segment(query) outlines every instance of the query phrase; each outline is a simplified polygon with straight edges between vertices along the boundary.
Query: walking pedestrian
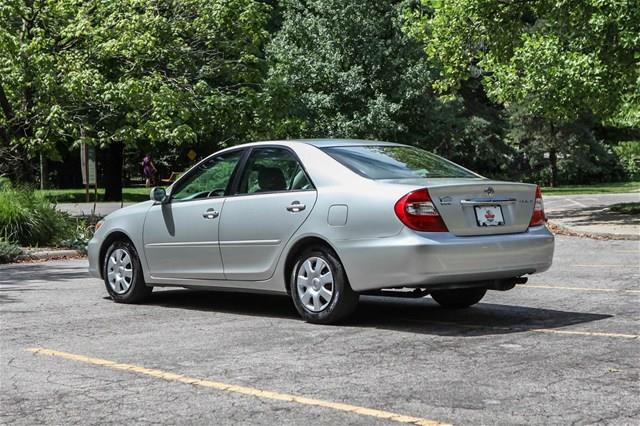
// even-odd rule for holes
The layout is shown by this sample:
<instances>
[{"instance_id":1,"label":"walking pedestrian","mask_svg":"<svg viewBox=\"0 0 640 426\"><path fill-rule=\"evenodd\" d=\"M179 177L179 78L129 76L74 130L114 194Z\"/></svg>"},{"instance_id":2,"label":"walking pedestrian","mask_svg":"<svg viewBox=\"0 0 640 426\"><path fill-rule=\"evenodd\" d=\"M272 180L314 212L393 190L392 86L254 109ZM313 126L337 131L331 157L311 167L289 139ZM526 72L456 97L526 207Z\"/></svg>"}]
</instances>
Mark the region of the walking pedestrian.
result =
<instances>
[{"instance_id":1,"label":"walking pedestrian","mask_svg":"<svg viewBox=\"0 0 640 426\"><path fill-rule=\"evenodd\" d=\"M153 161L151 154L147 153L143 159L141 164L143 168L143 173L145 180L145 184L147 188L155 184L155 174L158 172Z\"/></svg>"}]
</instances>

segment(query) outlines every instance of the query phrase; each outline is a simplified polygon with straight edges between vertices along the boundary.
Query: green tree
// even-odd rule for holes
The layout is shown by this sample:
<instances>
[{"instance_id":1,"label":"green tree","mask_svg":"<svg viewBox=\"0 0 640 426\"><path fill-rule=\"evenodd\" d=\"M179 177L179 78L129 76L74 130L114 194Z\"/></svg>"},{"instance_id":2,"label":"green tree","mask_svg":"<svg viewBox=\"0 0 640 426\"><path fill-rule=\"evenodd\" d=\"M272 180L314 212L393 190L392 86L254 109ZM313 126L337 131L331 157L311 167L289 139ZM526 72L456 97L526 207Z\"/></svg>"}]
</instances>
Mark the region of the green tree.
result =
<instances>
[{"instance_id":1,"label":"green tree","mask_svg":"<svg viewBox=\"0 0 640 426\"><path fill-rule=\"evenodd\" d=\"M546 126L546 144L550 154L552 185L557 174L557 150L564 142L560 128L572 123L591 121L599 122L622 115L637 120L637 105L640 74L640 8L635 0L540 0L518 1L484 0L446 0L439 3L435 14L412 14L411 19L414 30L424 42L429 56L441 64L442 73L434 87L442 93L456 92L463 82L472 79L480 79L490 99L502 104L509 108L524 109L535 121L542 120Z\"/></svg>"},{"instance_id":2,"label":"green tree","mask_svg":"<svg viewBox=\"0 0 640 426\"><path fill-rule=\"evenodd\" d=\"M255 105L266 68L262 59L263 45L268 37L265 26L269 18L269 7L261 2L249 0L125 0L116 2L69 0L31 3L9 0L14 7L6 9L2 20L13 23L11 28L1 27L3 50L8 39L31 55L31 59L20 63L18 54L3 63L3 69L9 69L14 77L9 84L14 103L22 103L25 116L43 116L68 143L86 142L104 148L106 199L120 199L121 193L122 154L124 146L167 144L200 144L205 150L244 140L253 127ZM40 62L46 62L51 71L35 80L44 82L34 89L35 101L30 105L17 95L34 68L41 69ZM17 138L14 131L9 142L41 147L52 140L52 134L42 133L42 138L35 138L37 131ZM39 38L28 45L11 31L24 27L29 19L33 20L34 32ZM35 18L26 18L23 10L33 10ZM5 122L16 121L4 111ZM56 17L55 26L50 25L49 15Z\"/></svg>"},{"instance_id":3,"label":"green tree","mask_svg":"<svg viewBox=\"0 0 640 426\"><path fill-rule=\"evenodd\" d=\"M441 98L431 89L439 72L437 65L425 55L423 44L404 27L404 15L415 9L416 3L411 1L391 2L380 0L287 0L280 3L282 27L267 49L270 68L268 92L271 122L266 125L271 137L338 137L389 140L412 144L437 152L476 170L499 176L504 174L502 157L509 155L510 149L501 141L499 119L495 112L475 102L468 102L461 96ZM475 88L469 87L469 93L475 93Z\"/></svg>"},{"instance_id":4,"label":"green tree","mask_svg":"<svg viewBox=\"0 0 640 426\"><path fill-rule=\"evenodd\" d=\"M29 157L41 153L51 156L55 141L65 136L62 124L64 117L64 111L67 107L58 78L60 72L59 63L59 55L70 47L60 33L70 18L71 10L67 7L34 0L2 0L0 5L0 147L3 163L0 167L0 172L5 173L18 180L29 181L33 178Z\"/></svg>"},{"instance_id":5,"label":"green tree","mask_svg":"<svg viewBox=\"0 0 640 426\"><path fill-rule=\"evenodd\" d=\"M412 142L427 140L431 134L438 132L437 126L431 126L442 114L441 109L446 108L434 96L430 88L433 71L419 44L405 35L401 28L401 9L390 2L379 0L309 0L286 0L282 2L282 28L276 35L268 50L271 67L269 84L274 115L271 130L278 137L356 137L401 140Z\"/></svg>"}]
</instances>

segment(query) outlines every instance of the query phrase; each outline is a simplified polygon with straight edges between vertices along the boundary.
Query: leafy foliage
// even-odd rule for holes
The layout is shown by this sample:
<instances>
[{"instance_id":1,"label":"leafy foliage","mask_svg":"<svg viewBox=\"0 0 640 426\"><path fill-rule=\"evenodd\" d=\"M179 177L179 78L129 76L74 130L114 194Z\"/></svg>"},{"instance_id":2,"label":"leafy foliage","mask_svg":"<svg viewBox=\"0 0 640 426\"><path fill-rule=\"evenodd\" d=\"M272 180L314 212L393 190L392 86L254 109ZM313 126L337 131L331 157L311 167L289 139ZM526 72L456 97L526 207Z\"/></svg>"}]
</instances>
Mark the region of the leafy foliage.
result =
<instances>
[{"instance_id":1,"label":"leafy foliage","mask_svg":"<svg viewBox=\"0 0 640 426\"><path fill-rule=\"evenodd\" d=\"M640 141L625 141L618 144L613 149L620 159L620 161L625 170L628 177L633 180L640 180Z\"/></svg>"},{"instance_id":2,"label":"leafy foliage","mask_svg":"<svg viewBox=\"0 0 640 426\"><path fill-rule=\"evenodd\" d=\"M84 219L76 219L75 224L69 224L69 230L66 237L60 241L60 245L72 249L79 250L86 253L88 243L91 239L95 231L95 216L94 218Z\"/></svg>"},{"instance_id":3,"label":"leafy foliage","mask_svg":"<svg viewBox=\"0 0 640 426\"><path fill-rule=\"evenodd\" d=\"M510 2L490 0L447 0L430 21L429 35L425 37L429 54L443 64L443 72L437 88L444 90L456 87L460 81L481 73L489 96L507 105L513 103L526 104L532 114L556 122L571 122L591 113L605 118L615 114L621 104L633 94L640 77L639 57L640 45L640 9L634 0L565 0L561 1L539 0Z\"/></svg>"},{"instance_id":4,"label":"leafy foliage","mask_svg":"<svg viewBox=\"0 0 640 426\"><path fill-rule=\"evenodd\" d=\"M69 229L69 217L65 214L56 210L45 197L27 188L1 187L0 192L0 237L8 241L26 246L54 244L60 241Z\"/></svg>"},{"instance_id":5,"label":"leafy foliage","mask_svg":"<svg viewBox=\"0 0 640 426\"><path fill-rule=\"evenodd\" d=\"M56 142L61 140L66 146L80 142L104 146L112 143L141 144L169 143L174 145L204 141L212 148L224 145L228 140L239 142L247 135L257 100L257 88L263 76L262 46L268 36L264 28L270 15L267 4L251 0L159 0L91 1L65 0L53 2L36 2L32 0L5 0L0 6L0 93L2 135L5 145L21 145L29 154L44 152L55 158Z\"/></svg>"},{"instance_id":6,"label":"leafy foliage","mask_svg":"<svg viewBox=\"0 0 640 426\"><path fill-rule=\"evenodd\" d=\"M221 147L256 139L312 137L346 137L391 140L427 148L490 177L531 179L553 184L624 178L618 163L624 163L627 178L639 175L626 143L614 145L615 156L600 130L606 126L640 130L640 9L634 0L403 0L391 2L380 0L109 0L3 0L0 4L0 175L33 183L38 155L50 160L69 160L69 152L82 141L102 149L103 175L99 179L108 189L121 184L122 153L136 165L141 152L154 151L163 173L180 172L190 164L184 154L193 147L200 157ZM119 191L107 190L104 198L119 198ZM139 173L135 165L124 169L131 176ZM638 139L634 136L614 142Z\"/></svg>"},{"instance_id":7,"label":"leafy foliage","mask_svg":"<svg viewBox=\"0 0 640 426\"><path fill-rule=\"evenodd\" d=\"M450 0L438 2L424 0L422 4L435 5L436 9L418 8L407 14L409 33L423 43L430 58L440 65L440 73L432 86L440 93L459 93L466 83L480 82L490 100L504 106L508 125L505 139L516 151L526 170L532 170L536 178L549 182L552 186L563 181L583 182L620 177L620 167L608 148L594 137L593 131L597 124L639 127L638 108L640 73L640 9L632 0L540 0L518 1L474 0ZM548 155L548 161L541 161L541 155Z\"/></svg>"},{"instance_id":8,"label":"leafy foliage","mask_svg":"<svg viewBox=\"0 0 640 426\"><path fill-rule=\"evenodd\" d=\"M0 264L4 263L8 263L14 261L18 256L22 254L22 249L14 243L9 242L2 238L0 238Z\"/></svg>"},{"instance_id":9,"label":"leafy foliage","mask_svg":"<svg viewBox=\"0 0 640 426\"><path fill-rule=\"evenodd\" d=\"M403 33L400 7L381 0L313 0L309 1L285 0L283 4L282 25L268 49L270 64L270 94L275 103L272 133L278 137L352 137L395 140L421 144L430 144L439 138L443 124L439 120L447 106L435 99L430 89L433 73L432 66L422 52L422 47Z\"/></svg>"}]
</instances>

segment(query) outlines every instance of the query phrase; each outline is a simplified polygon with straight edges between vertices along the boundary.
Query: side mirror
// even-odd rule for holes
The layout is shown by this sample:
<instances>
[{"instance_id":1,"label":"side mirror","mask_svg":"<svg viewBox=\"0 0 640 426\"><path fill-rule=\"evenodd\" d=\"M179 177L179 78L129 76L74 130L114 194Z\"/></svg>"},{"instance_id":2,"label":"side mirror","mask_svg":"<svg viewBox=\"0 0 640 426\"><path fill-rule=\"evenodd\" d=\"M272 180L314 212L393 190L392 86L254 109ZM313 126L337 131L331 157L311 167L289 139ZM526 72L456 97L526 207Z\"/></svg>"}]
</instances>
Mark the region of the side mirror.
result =
<instances>
[{"instance_id":1,"label":"side mirror","mask_svg":"<svg viewBox=\"0 0 640 426\"><path fill-rule=\"evenodd\" d=\"M161 187L155 187L151 190L150 195L150 199L155 202L162 203L166 203L169 199L166 192L165 188Z\"/></svg>"}]
</instances>

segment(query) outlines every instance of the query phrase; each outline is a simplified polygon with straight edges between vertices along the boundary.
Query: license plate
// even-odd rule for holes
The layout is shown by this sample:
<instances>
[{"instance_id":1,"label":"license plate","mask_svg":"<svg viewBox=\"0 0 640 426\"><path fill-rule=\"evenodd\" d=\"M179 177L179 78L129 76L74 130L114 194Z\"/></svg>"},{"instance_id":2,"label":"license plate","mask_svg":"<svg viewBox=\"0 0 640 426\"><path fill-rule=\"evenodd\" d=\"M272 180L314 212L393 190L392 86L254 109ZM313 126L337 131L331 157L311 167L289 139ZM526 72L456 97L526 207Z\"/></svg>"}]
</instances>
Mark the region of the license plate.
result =
<instances>
[{"instance_id":1,"label":"license plate","mask_svg":"<svg viewBox=\"0 0 640 426\"><path fill-rule=\"evenodd\" d=\"M499 226L504 225L504 221L501 206L496 205L494 206L476 206L475 209L476 219L479 226Z\"/></svg>"}]
</instances>

